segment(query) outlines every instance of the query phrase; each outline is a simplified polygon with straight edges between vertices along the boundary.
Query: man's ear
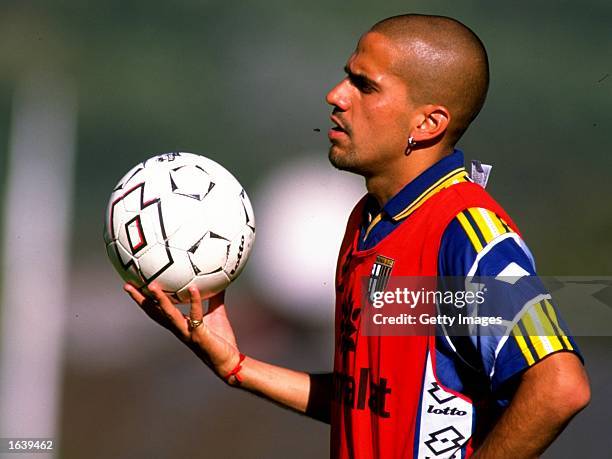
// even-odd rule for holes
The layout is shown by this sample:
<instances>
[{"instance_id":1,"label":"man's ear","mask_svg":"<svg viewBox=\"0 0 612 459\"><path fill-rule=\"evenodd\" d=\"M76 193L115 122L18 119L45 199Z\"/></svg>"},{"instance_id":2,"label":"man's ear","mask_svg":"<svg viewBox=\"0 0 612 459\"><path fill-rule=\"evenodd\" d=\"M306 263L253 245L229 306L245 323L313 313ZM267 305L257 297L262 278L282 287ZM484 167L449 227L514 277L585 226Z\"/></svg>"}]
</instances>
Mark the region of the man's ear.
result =
<instances>
[{"instance_id":1,"label":"man's ear","mask_svg":"<svg viewBox=\"0 0 612 459\"><path fill-rule=\"evenodd\" d=\"M412 130L411 135L417 143L427 142L435 139L444 134L448 127L451 119L449 110L445 106L437 105L425 105L417 121L417 126Z\"/></svg>"}]
</instances>

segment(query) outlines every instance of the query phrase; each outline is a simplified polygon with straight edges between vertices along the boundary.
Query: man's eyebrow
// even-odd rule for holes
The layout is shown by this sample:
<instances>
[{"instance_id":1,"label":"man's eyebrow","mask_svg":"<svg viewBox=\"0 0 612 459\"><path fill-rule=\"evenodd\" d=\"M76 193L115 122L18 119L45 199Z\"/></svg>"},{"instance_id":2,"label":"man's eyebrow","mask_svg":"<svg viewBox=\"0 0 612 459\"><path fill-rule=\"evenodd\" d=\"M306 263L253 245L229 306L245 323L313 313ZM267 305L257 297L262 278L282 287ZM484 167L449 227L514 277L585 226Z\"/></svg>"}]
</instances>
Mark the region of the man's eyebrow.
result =
<instances>
[{"instance_id":1,"label":"man's eyebrow","mask_svg":"<svg viewBox=\"0 0 612 459\"><path fill-rule=\"evenodd\" d=\"M373 80L368 77L364 74L360 73L356 73L351 70L348 65L344 65L344 72L348 75L350 80L357 83L364 84L370 86L374 88L378 88L378 84Z\"/></svg>"}]
</instances>

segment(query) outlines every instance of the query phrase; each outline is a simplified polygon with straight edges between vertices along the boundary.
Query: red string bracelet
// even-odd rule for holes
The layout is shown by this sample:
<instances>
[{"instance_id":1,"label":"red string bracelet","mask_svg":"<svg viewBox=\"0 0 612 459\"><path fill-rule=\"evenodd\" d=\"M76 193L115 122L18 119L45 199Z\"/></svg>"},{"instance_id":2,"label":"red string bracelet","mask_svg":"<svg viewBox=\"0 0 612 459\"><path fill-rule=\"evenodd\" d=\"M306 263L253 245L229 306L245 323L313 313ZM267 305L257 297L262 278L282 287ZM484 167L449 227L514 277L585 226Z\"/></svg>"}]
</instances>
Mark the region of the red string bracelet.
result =
<instances>
[{"instance_id":1,"label":"red string bracelet","mask_svg":"<svg viewBox=\"0 0 612 459\"><path fill-rule=\"evenodd\" d=\"M245 359L245 355L241 353L239 355L239 361L233 370L232 370L226 375L224 379L229 383L229 379L232 375L233 376L235 377L237 382L241 384L242 380L238 374L241 371L242 367L242 363Z\"/></svg>"}]
</instances>

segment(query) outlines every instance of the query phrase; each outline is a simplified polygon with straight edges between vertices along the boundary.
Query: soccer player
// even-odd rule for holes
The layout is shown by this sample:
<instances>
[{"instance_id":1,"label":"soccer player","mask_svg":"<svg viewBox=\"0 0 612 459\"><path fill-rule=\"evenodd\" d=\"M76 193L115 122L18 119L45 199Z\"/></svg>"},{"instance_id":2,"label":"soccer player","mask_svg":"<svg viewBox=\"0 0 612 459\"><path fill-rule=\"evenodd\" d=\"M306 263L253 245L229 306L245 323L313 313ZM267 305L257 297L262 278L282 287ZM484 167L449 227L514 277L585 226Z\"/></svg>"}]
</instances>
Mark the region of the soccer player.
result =
<instances>
[{"instance_id":1,"label":"soccer player","mask_svg":"<svg viewBox=\"0 0 612 459\"><path fill-rule=\"evenodd\" d=\"M225 309L223 292L210 300L206 314L197 290L191 291L190 317L184 317L155 283L149 287L154 297L149 299L128 283L126 290L147 314L174 333L224 381L317 419L331 423L331 458L530 458L539 456L590 399L589 383L576 345L558 316L547 292L506 301L500 314L512 324L505 336L366 336L361 333L362 277L379 281L381 271L387 276L479 276L535 278L534 260L509 216L483 189L468 178L457 142L483 106L488 86L488 60L482 43L470 29L454 19L436 16L404 15L381 20L362 36L345 66L346 77L326 95L332 108L329 158L334 167L364 176L367 194L352 211L339 255L336 283L336 346L333 373L316 375L274 366L241 354Z\"/></svg>"}]
</instances>

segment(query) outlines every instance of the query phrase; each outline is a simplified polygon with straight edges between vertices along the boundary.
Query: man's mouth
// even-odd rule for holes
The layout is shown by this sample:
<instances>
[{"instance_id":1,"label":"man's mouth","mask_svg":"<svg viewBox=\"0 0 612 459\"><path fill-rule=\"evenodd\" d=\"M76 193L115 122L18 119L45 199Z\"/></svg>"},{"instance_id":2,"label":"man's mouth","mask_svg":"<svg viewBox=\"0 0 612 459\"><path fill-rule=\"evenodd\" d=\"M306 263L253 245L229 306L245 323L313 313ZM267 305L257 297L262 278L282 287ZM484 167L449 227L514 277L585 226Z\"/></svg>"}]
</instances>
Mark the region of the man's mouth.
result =
<instances>
[{"instance_id":1,"label":"man's mouth","mask_svg":"<svg viewBox=\"0 0 612 459\"><path fill-rule=\"evenodd\" d=\"M344 132L346 132L346 130L344 127L342 122L336 117L332 114L330 117L330 119L335 126L333 127L332 128L332 129Z\"/></svg>"},{"instance_id":2,"label":"man's mouth","mask_svg":"<svg viewBox=\"0 0 612 459\"><path fill-rule=\"evenodd\" d=\"M329 129L328 134L328 138L332 141L339 138L348 137L348 134L342 129L338 127L333 127Z\"/></svg>"},{"instance_id":3,"label":"man's mouth","mask_svg":"<svg viewBox=\"0 0 612 459\"><path fill-rule=\"evenodd\" d=\"M339 137L348 135L348 131L344 127L341 121L336 118L333 114L330 119L334 125L330 128L328 132L328 136L331 140L335 138L339 138Z\"/></svg>"}]
</instances>

